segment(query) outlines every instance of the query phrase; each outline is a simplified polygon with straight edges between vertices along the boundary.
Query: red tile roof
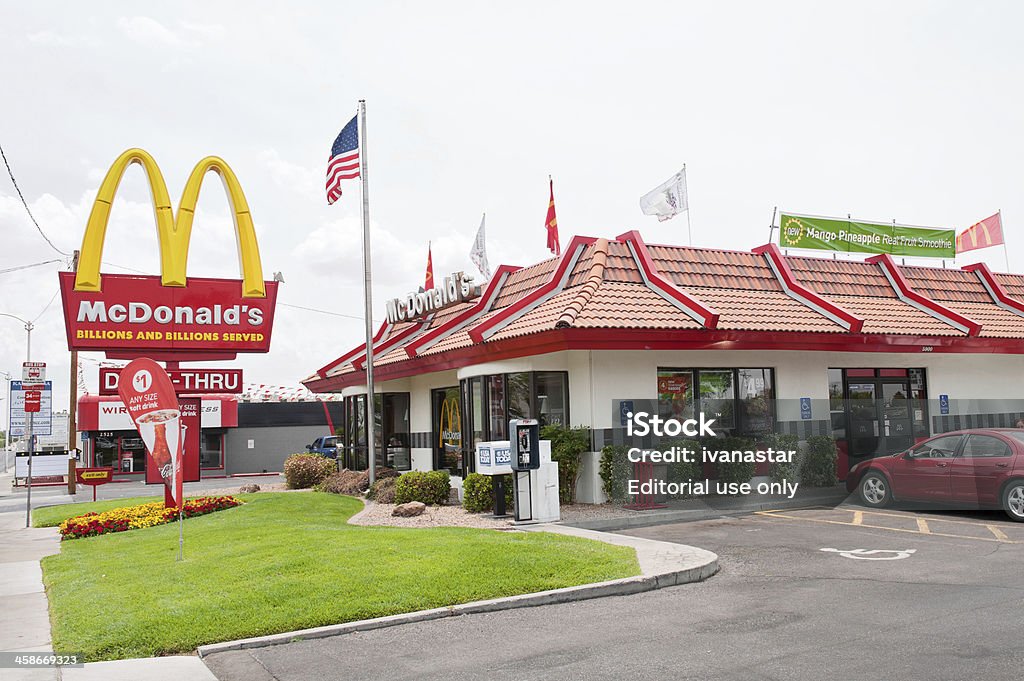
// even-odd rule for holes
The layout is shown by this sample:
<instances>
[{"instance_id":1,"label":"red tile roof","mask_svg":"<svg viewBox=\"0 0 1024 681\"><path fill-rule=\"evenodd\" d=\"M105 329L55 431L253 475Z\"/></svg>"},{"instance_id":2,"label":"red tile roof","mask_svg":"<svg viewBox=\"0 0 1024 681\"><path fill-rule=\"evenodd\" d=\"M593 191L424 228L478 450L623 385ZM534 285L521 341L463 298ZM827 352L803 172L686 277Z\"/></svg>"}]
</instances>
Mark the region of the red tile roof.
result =
<instances>
[{"instance_id":1,"label":"red tile roof","mask_svg":"<svg viewBox=\"0 0 1024 681\"><path fill-rule=\"evenodd\" d=\"M922 344L985 352L986 343L1001 342L998 351L1024 353L1024 316L998 306L974 271L889 265L922 298L903 302L878 263L787 255L771 264L766 254L645 244L635 232L617 238L575 241L584 245L563 286L551 278L577 247L568 248L561 258L551 258L511 273L499 290L489 311L463 328L442 333L436 343L411 357L400 347L389 347L375 362L389 376L396 377L491 359L493 347L510 356L536 348L635 347L678 347L720 347L722 342L754 348L807 347L812 338L849 340L845 349L920 351ZM304 382L312 388L327 390L358 382L363 373L347 361L328 372L326 379L312 377ZM972 338L945 319L920 309L922 303L965 316L981 324L980 338ZM859 332L850 332L823 312L821 305L839 306L865 322ZM1024 275L993 275L1008 296L1024 301ZM473 305L467 303L437 313L424 332L434 329ZM718 314L717 326L689 310L695 303ZM647 276L643 274L627 243L630 239L640 258L650 257ZM482 325L494 334L476 344L469 332ZM775 271L784 264L791 273L787 289L781 285ZM388 337L393 337L408 326L400 324ZM537 298L543 286L549 298Z\"/></svg>"}]
</instances>

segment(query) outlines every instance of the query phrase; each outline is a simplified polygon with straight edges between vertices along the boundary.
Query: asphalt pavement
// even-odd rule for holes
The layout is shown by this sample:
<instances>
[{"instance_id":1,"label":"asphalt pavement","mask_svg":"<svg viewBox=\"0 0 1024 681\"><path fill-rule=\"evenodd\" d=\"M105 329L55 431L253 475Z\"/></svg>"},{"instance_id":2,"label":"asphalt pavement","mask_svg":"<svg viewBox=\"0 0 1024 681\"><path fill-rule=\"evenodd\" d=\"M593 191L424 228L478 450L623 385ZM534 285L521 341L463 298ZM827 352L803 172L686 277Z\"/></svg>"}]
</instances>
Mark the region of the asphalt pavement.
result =
<instances>
[{"instance_id":1,"label":"asphalt pavement","mask_svg":"<svg viewBox=\"0 0 1024 681\"><path fill-rule=\"evenodd\" d=\"M1019 679L1024 657L1019 635L1023 594L1024 527L997 513L872 512L854 506L835 508L785 510L630 530L627 534L699 546L719 554L722 571L708 581L634 595L519 610L457 617L329 638L213 655L204 660L221 681L348 679L744 679Z\"/></svg>"}]
</instances>

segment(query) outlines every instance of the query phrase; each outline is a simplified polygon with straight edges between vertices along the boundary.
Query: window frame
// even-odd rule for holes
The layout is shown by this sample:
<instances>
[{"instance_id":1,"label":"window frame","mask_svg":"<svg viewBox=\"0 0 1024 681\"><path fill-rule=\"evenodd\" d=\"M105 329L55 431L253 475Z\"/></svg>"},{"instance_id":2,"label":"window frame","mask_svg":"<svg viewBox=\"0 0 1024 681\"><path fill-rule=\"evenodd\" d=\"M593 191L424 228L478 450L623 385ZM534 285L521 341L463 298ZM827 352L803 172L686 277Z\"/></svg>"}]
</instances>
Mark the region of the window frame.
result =
<instances>
[{"instance_id":1,"label":"window frame","mask_svg":"<svg viewBox=\"0 0 1024 681\"><path fill-rule=\"evenodd\" d=\"M777 429L778 415L775 405L776 397L776 367L761 367L745 365L732 367L708 366L685 367L681 366L656 366L656 379L660 374L672 372L691 374L692 406L695 415L699 413L702 407L701 384L701 372L731 372L731 398L723 401L730 401L732 405L734 426L722 429L729 431L730 435L753 437L760 436ZM753 432L747 429L747 419L741 407L747 398L740 397L738 393L740 371L754 371L767 372L770 382L767 388L769 395L768 399L772 406L771 422L773 427L767 432ZM663 410L660 395L657 398L660 414Z\"/></svg>"}]
</instances>

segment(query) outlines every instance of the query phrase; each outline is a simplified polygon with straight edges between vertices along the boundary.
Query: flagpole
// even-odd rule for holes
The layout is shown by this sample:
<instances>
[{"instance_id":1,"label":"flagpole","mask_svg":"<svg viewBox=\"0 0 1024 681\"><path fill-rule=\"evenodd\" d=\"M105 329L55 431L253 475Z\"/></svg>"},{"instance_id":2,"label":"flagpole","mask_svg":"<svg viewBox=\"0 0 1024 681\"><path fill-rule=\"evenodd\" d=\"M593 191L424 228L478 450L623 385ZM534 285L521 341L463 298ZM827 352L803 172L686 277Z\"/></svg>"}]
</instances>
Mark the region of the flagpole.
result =
<instances>
[{"instance_id":1,"label":"flagpole","mask_svg":"<svg viewBox=\"0 0 1024 681\"><path fill-rule=\"evenodd\" d=\"M999 219L1000 232L1003 239L1003 244L1004 255L1006 266L1006 273L1011 273L1009 261L1007 246L1005 240L1005 232L1003 229L1003 225L1001 215L1001 208L997 212Z\"/></svg>"},{"instance_id":2,"label":"flagpole","mask_svg":"<svg viewBox=\"0 0 1024 681\"><path fill-rule=\"evenodd\" d=\"M775 227L774 223L775 223L777 212L777 206L773 207L773 212L770 224L768 244L772 244L773 234Z\"/></svg>"},{"instance_id":3,"label":"flagpole","mask_svg":"<svg viewBox=\"0 0 1024 681\"><path fill-rule=\"evenodd\" d=\"M366 370L367 392L366 425L368 456L368 481L371 486L375 481L376 448L375 439L375 399L373 375L374 365L373 346L371 272L371 256L369 222L368 179L368 162L365 99L359 101L360 166L361 192L362 198L364 293L366 346Z\"/></svg>"},{"instance_id":4,"label":"flagpole","mask_svg":"<svg viewBox=\"0 0 1024 681\"><path fill-rule=\"evenodd\" d=\"M688 245L692 248L692 233L690 213L691 213L690 204L690 197L688 185L688 181L687 179L686 194L687 216L688 238ZM686 177L686 165L684 162L683 168L684 180Z\"/></svg>"}]
</instances>

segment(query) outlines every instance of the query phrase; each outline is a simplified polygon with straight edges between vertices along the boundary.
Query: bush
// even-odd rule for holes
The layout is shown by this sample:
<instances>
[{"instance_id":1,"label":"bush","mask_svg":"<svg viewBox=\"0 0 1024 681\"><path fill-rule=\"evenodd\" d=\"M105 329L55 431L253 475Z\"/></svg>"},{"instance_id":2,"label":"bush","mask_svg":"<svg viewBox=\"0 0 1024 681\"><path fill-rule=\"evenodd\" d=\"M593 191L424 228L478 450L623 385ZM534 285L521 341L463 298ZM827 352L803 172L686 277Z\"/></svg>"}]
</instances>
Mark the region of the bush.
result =
<instances>
[{"instance_id":1,"label":"bush","mask_svg":"<svg viewBox=\"0 0 1024 681\"><path fill-rule=\"evenodd\" d=\"M769 475L772 482L779 482L786 480L793 482L799 482L799 470L802 456L799 450L799 440L797 435L774 433L762 437L760 446L765 449L770 448L777 451L797 451L791 463L774 462L770 465Z\"/></svg>"},{"instance_id":2,"label":"bush","mask_svg":"<svg viewBox=\"0 0 1024 681\"><path fill-rule=\"evenodd\" d=\"M809 487L831 487L837 484L836 472L835 472L838 453L835 441L831 436L812 436L807 439L807 445L800 472L802 485Z\"/></svg>"},{"instance_id":3,"label":"bush","mask_svg":"<svg viewBox=\"0 0 1024 681\"><path fill-rule=\"evenodd\" d=\"M551 459L559 464L559 493L560 501L567 503L575 503L577 482L581 469L581 454L590 450L591 442L591 435L589 427L579 426L568 429L560 425L550 425L542 427L540 435L541 439L551 440Z\"/></svg>"},{"instance_id":4,"label":"bush","mask_svg":"<svg viewBox=\"0 0 1024 681\"><path fill-rule=\"evenodd\" d=\"M751 480L755 471L755 462L719 462L717 466L718 470L718 479L724 483L745 483ZM708 439L704 446L710 450L746 451L755 449L754 441L749 438L734 436Z\"/></svg>"},{"instance_id":5,"label":"bush","mask_svg":"<svg viewBox=\"0 0 1024 681\"><path fill-rule=\"evenodd\" d=\"M484 475L479 473L472 473L467 475L463 483L463 507L469 512L474 513L493 512L494 501L493 482L493 476ZM513 510L513 485L510 476L506 476L505 493L506 510Z\"/></svg>"},{"instance_id":6,"label":"bush","mask_svg":"<svg viewBox=\"0 0 1024 681\"><path fill-rule=\"evenodd\" d=\"M285 460L284 471L287 487L291 489L302 489L312 487L320 483L336 471L336 462L321 455L296 453L290 456Z\"/></svg>"},{"instance_id":7,"label":"bush","mask_svg":"<svg viewBox=\"0 0 1024 681\"><path fill-rule=\"evenodd\" d=\"M395 499L397 481L398 477L385 477L376 481L367 493L367 498L371 499L382 504L389 504L394 503Z\"/></svg>"},{"instance_id":8,"label":"bush","mask_svg":"<svg viewBox=\"0 0 1024 681\"><path fill-rule=\"evenodd\" d=\"M602 488L606 497L612 502L623 502L628 500L628 480L632 478L633 468L627 457L627 448L623 446L607 445L602 449L599 471L602 482Z\"/></svg>"},{"instance_id":9,"label":"bush","mask_svg":"<svg viewBox=\"0 0 1024 681\"><path fill-rule=\"evenodd\" d=\"M450 474L446 471L433 471L427 472L413 471L404 474L397 478L394 501L398 504L417 501L430 505L445 505L449 499L450 481Z\"/></svg>"},{"instance_id":10,"label":"bush","mask_svg":"<svg viewBox=\"0 0 1024 681\"><path fill-rule=\"evenodd\" d=\"M684 461L679 461L668 464L667 482L682 483L694 480L704 480L703 467L701 451L701 443L697 440L685 439L660 443L660 448L664 451L676 446L680 452L685 448L693 452L694 461L690 462ZM674 499L688 498L693 495L686 494L668 495Z\"/></svg>"},{"instance_id":11,"label":"bush","mask_svg":"<svg viewBox=\"0 0 1024 681\"><path fill-rule=\"evenodd\" d=\"M356 471L344 469L331 475L315 486L315 491L354 496L361 496L367 493L370 487L368 471ZM382 467L376 471L377 480L392 479L400 475L398 471L386 467Z\"/></svg>"}]
</instances>

